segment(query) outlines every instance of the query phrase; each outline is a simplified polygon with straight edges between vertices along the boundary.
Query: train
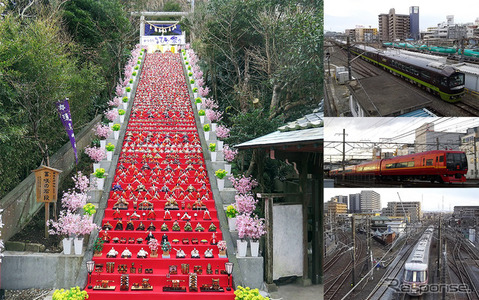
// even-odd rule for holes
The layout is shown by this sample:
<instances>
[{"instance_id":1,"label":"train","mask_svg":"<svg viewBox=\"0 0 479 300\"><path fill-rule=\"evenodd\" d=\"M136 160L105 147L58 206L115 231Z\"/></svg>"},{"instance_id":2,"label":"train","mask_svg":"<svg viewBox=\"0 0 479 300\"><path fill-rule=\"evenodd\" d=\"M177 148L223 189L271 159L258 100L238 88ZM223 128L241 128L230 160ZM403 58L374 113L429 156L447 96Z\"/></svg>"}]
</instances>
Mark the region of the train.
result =
<instances>
[{"instance_id":1,"label":"train","mask_svg":"<svg viewBox=\"0 0 479 300\"><path fill-rule=\"evenodd\" d=\"M451 47L429 46L424 44L420 45L417 45L409 43L399 43L385 42L382 44L384 48L391 47L411 50L414 51L427 52L436 53L440 55L454 56L458 56L462 54L462 50L455 47ZM469 57L475 59L479 59L479 51L476 49L464 49L464 56Z\"/></svg>"},{"instance_id":2,"label":"train","mask_svg":"<svg viewBox=\"0 0 479 300\"><path fill-rule=\"evenodd\" d=\"M401 290L412 296L421 296L427 289L429 275L428 268L430 249L434 230L434 226L429 226L423 234L416 245L415 245L404 266L404 270Z\"/></svg>"},{"instance_id":3,"label":"train","mask_svg":"<svg viewBox=\"0 0 479 300\"><path fill-rule=\"evenodd\" d=\"M400 181L412 180L416 179L442 183L465 182L466 180L465 175L468 170L468 165L465 153L461 151L445 150L435 150L376 160L346 167L344 171L341 169L334 169L329 172L330 178L340 178L344 177L349 180L372 180L385 181L389 180Z\"/></svg>"},{"instance_id":4,"label":"train","mask_svg":"<svg viewBox=\"0 0 479 300\"><path fill-rule=\"evenodd\" d=\"M458 102L465 93L465 74L456 70L451 66L443 64L423 58L406 55L394 50L390 51L384 51L364 45L350 46L350 51L364 60L389 72L404 79L409 82L418 86L448 102ZM337 44L341 47L347 47L343 40Z\"/></svg>"}]
</instances>

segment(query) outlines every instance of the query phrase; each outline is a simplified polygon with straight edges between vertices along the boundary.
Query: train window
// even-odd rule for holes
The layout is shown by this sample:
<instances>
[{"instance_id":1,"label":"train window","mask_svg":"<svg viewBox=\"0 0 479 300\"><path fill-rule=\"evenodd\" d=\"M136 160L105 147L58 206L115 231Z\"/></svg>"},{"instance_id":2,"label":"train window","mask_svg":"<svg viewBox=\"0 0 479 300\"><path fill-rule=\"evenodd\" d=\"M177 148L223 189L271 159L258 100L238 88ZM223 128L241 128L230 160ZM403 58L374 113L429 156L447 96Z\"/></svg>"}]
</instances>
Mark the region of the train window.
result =
<instances>
[{"instance_id":1,"label":"train window","mask_svg":"<svg viewBox=\"0 0 479 300\"><path fill-rule=\"evenodd\" d=\"M449 86L452 87L453 87L465 84L464 83L464 74L460 73L455 73L455 74L449 77Z\"/></svg>"},{"instance_id":2,"label":"train window","mask_svg":"<svg viewBox=\"0 0 479 300\"><path fill-rule=\"evenodd\" d=\"M425 158L423 158L422 166L423 165L424 167L425 163Z\"/></svg>"},{"instance_id":3,"label":"train window","mask_svg":"<svg viewBox=\"0 0 479 300\"><path fill-rule=\"evenodd\" d=\"M421 71L421 77L422 77L427 80L431 79L430 78L430 76L428 72L426 71Z\"/></svg>"},{"instance_id":4,"label":"train window","mask_svg":"<svg viewBox=\"0 0 479 300\"><path fill-rule=\"evenodd\" d=\"M444 156L440 156L439 158L439 162L444 162Z\"/></svg>"},{"instance_id":5,"label":"train window","mask_svg":"<svg viewBox=\"0 0 479 300\"><path fill-rule=\"evenodd\" d=\"M436 164L438 161L438 157L436 155Z\"/></svg>"},{"instance_id":6,"label":"train window","mask_svg":"<svg viewBox=\"0 0 479 300\"><path fill-rule=\"evenodd\" d=\"M427 159L426 162L426 166L432 166L433 164L433 159Z\"/></svg>"},{"instance_id":7,"label":"train window","mask_svg":"<svg viewBox=\"0 0 479 300\"><path fill-rule=\"evenodd\" d=\"M414 161L411 161L407 163L407 166L410 167L414 167Z\"/></svg>"},{"instance_id":8,"label":"train window","mask_svg":"<svg viewBox=\"0 0 479 300\"><path fill-rule=\"evenodd\" d=\"M442 77L440 83L442 86L447 86L447 77Z\"/></svg>"},{"instance_id":9,"label":"train window","mask_svg":"<svg viewBox=\"0 0 479 300\"><path fill-rule=\"evenodd\" d=\"M390 169L394 167L394 164L386 164L386 169Z\"/></svg>"}]
</instances>

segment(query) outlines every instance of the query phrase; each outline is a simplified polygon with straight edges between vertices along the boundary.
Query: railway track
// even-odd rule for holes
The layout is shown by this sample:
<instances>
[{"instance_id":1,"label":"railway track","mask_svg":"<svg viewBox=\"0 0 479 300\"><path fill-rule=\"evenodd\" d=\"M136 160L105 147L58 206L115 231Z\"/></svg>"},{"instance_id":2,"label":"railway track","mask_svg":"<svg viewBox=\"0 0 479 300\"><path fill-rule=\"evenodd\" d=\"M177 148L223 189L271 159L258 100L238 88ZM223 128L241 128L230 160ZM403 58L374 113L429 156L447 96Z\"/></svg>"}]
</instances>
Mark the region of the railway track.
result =
<instances>
[{"instance_id":1,"label":"railway track","mask_svg":"<svg viewBox=\"0 0 479 300\"><path fill-rule=\"evenodd\" d=\"M391 287L390 289L388 280L395 279L400 281L399 276L410 254L414 248L418 240L418 235L417 233L413 236L407 238L407 244L403 245L402 251L402 255L391 262L387 270L371 292L365 299L368 300L398 299L408 299L409 297L404 293L395 293L391 292Z\"/></svg>"},{"instance_id":2,"label":"railway track","mask_svg":"<svg viewBox=\"0 0 479 300\"><path fill-rule=\"evenodd\" d=\"M349 257L349 262L345 268L337 268L341 273L335 275L328 281L324 283L325 288L324 293L324 300L331 300L340 299L341 297L340 293L344 288L348 279L350 279L352 274L353 268L352 266L353 262ZM364 243L359 237L356 237L356 252L355 258L356 262L355 267L356 271L361 264L365 254L365 250ZM345 255L350 256L349 251L344 251L341 256ZM332 264L329 268L330 268L336 264ZM336 261L340 260L338 258Z\"/></svg>"},{"instance_id":3,"label":"railway track","mask_svg":"<svg viewBox=\"0 0 479 300\"><path fill-rule=\"evenodd\" d=\"M479 116L479 109L472 105L464 101L462 101L454 103L455 106L461 109L466 112L472 116Z\"/></svg>"},{"instance_id":4,"label":"railway track","mask_svg":"<svg viewBox=\"0 0 479 300\"><path fill-rule=\"evenodd\" d=\"M452 258L447 260L447 265L450 272L454 275L457 280L451 283L459 283L466 284L469 289L469 293L462 293L459 295L465 295L466 299L471 300L475 299L479 299L479 294L478 285L474 278L468 265L472 259L477 268L479 266L476 260L479 258L478 254L470 248L470 246L461 238L458 239L456 232L454 238L447 235L450 247L449 249L453 249L451 254Z\"/></svg>"}]
</instances>

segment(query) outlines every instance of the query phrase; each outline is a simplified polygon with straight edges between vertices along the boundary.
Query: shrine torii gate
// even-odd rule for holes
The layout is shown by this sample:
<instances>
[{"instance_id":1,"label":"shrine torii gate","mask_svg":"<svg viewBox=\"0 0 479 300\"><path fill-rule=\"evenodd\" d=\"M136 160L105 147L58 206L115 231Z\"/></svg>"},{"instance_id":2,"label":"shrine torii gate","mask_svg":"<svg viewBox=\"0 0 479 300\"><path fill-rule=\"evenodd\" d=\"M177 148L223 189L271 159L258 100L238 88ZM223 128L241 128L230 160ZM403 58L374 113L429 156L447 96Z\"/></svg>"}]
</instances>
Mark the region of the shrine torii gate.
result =
<instances>
[{"instance_id":1,"label":"shrine torii gate","mask_svg":"<svg viewBox=\"0 0 479 300\"><path fill-rule=\"evenodd\" d=\"M140 45L148 46L148 51L152 52L158 50L163 51L170 50L176 53L178 46L183 46L186 42L186 36L181 30L178 24L179 21L161 21L147 20L146 17L182 17L187 15L191 12L132 12L131 16L140 16L140 34L139 41ZM173 35L163 35L169 32L173 32ZM161 35L155 34L157 33L161 33Z\"/></svg>"}]
</instances>

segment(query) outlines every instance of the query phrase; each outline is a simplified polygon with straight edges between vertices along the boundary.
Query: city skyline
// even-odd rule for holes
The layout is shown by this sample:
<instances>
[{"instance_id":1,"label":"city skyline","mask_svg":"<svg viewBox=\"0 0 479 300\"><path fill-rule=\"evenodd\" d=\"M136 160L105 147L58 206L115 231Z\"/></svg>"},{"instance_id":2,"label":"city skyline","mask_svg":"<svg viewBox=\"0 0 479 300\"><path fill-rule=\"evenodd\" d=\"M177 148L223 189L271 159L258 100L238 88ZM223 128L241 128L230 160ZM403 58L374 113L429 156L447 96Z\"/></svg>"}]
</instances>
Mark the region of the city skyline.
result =
<instances>
[{"instance_id":1,"label":"city skyline","mask_svg":"<svg viewBox=\"0 0 479 300\"><path fill-rule=\"evenodd\" d=\"M416 0L408 0L400 2L389 0L374 0L362 1L344 0L330 1L326 0L324 4L324 30L342 32L346 29L353 29L358 25L366 27L378 28L378 15L384 13L388 13L391 8L395 8L396 14L409 14L409 7L414 6L419 6L419 25L420 31L424 31L429 27L434 27L439 23L446 22L446 15L454 15L455 23L467 23L474 22L479 16L479 11L470 8L478 6L476 2L471 0L467 0L455 3L451 6L446 6L438 5L437 1L427 0L418 1Z\"/></svg>"},{"instance_id":2,"label":"city skyline","mask_svg":"<svg viewBox=\"0 0 479 300\"><path fill-rule=\"evenodd\" d=\"M350 194L360 193L361 191L370 190L374 191L380 194L381 200L381 208L387 207L387 203L400 201L397 193L399 193L402 202L412 202L417 201L421 202L422 212L452 212L455 206L479 206L477 189L440 188L415 188L411 189L405 188L401 188L397 189L393 188L324 188L324 202L328 201L333 197L340 195L349 197ZM444 196L444 210L442 202Z\"/></svg>"}]
</instances>

